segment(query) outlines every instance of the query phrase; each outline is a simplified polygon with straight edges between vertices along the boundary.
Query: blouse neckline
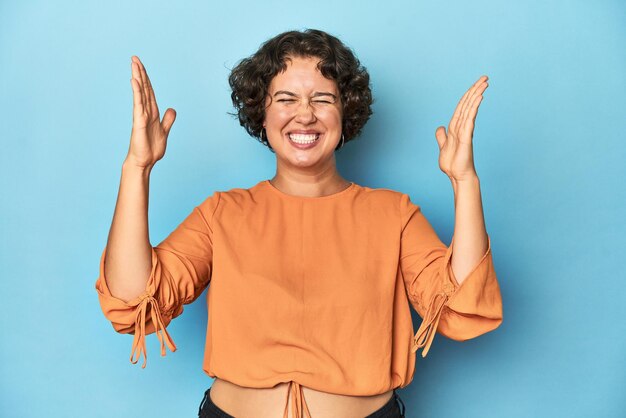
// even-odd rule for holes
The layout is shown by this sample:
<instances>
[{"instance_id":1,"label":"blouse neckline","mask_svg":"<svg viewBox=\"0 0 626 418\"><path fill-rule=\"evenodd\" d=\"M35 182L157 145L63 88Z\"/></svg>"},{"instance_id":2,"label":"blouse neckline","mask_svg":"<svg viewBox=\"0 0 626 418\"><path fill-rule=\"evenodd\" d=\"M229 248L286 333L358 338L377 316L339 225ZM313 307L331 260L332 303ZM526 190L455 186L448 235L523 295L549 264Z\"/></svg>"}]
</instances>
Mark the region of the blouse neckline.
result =
<instances>
[{"instance_id":1,"label":"blouse neckline","mask_svg":"<svg viewBox=\"0 0 626 418\"><path fill-rule=\"evenodd\" d=\"M347 194L353 190L355 190L357 186L355 182L350 182L350 185L342 190L329 195L321 196L300 196L288 194L282 191L277 188L268 179L261 182L275 193L286 198L297 200L312 201L325 200L334 198L342 196Z\"/></svg>"}]
</instances>

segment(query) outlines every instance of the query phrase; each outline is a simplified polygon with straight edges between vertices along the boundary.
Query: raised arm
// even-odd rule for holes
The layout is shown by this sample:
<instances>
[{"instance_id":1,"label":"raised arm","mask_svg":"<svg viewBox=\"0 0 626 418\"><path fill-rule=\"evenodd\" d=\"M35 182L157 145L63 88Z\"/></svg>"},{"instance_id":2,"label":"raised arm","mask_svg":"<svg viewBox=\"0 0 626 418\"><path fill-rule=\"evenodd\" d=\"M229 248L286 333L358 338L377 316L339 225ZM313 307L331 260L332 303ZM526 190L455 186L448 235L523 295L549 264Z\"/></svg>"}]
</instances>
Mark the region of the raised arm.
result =
<instances>
[{"instance_id":1,"label":"raised arm","mask_svg":"<svg viewBox=\"0 0 626 418\"><path fill-rule=\"evenodd\" d=\"M133 55L131 65L131 84L133 92L133 123L128 154L123 163L119 190L113 218L106 245L101 257L100 272L96 285L103 311L118 332L134 334L133 352L143 350L145 358L145 334L160 329L164 335L158 334L163 346L163 338L173 352L176 348L165 329L169 320L163 317L154 296L156 292L154 276L157 260L149 239L148 220L149 182L151 170L165 152L167 138L175 118L175 111L169 108L161 122L153 89L145 69L139 58ZM131 362L136 363L134 359L131 353Z\"/></svg>"},{"instance_id":2,"label":"raised arm","mask_svg":"<svg viewBox=\"0 0 626 418\"><path fill-rule=\"evenodd\" d=\"M422 323L415 335L412 349L413 353L423 346L422 357L426 356L433 341L436 331L454 340L461 341L473 338L497 328L502 322L502 301L493 261L489 235L487 248L477 260L473 260L469 270L462 278L455 275L451 260L454 249L455 235L448 247L442 242L431 225L421 211L420 207L411 202L408 195L403 194L400 200L400 208L402 216L402 228L400 266L408 297L412 305L423 319Z\"/></svg>"},{"instance_id":3,"label":"raised arm","mask_svg":"<svg viewBox=\"0 0 626 418\"><path fill-rule=\"evenodd\" d=\"M502 300L493 262L490 238L486 231L480 192L480 185L474 165L472 143L475 118L485 90L488 86L487 76L482 76L466 92L458 103L447 129L441 126L436 129L435 136L440 150L439 167L451 179L455 200L455 230L450 246L445 246L421 212L419 206L414 205L405 194L400 204L403 215L402 256L401 261L403 274L409 298L424 321L415 335L412 352L423 346L422 356L426 357L436 331L450 338L461 341L475 337L497 328L502 322Z\"/></svg>"},{"instance_id":4,"label":"raised arm","mask_svg":"<svg viewBox=\"0 0 626 418\"><path fill-rule=\"evenodd\" d=\"M125 301L133 300L144 291L151 268L151 247L149 239L148 222L149 183L150 173L156 162L162 158L165 152L167 138L175 117L174 109L167 110L162 123L159 119L159 111L151 84L145 69L137 57L133 55L131 64L132 70L131 83L133 91L133 123L128 154L123 164L119 192L107 243L107 255L104 265L108 286L114 296Z\"/></svg>"}]
</instances>

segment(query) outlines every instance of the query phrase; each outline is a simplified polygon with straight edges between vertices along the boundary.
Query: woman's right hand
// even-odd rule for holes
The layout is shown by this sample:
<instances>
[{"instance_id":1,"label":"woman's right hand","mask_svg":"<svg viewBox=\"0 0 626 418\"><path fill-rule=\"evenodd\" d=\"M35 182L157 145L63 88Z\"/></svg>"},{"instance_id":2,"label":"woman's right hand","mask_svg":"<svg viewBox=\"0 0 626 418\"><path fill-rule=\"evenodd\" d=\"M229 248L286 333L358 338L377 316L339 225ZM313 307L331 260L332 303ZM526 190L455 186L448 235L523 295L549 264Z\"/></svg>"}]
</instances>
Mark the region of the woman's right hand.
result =
<instances>
[{"instance_id":1,"label":"woman's right hand","mask_svg":"<svg viewBox=\"0 0 626 418\"><path fill-rule=\"evenodd\" d=\"M175 109L168 107L161 122L154 92L144 66L137 56L131 56L132 75L131 82L133 93L133 122L130 145L126 162L142 168L152 168L156 162L162 158L165 152L168 135L176 117Z\"/></svg>"}]
</instances>

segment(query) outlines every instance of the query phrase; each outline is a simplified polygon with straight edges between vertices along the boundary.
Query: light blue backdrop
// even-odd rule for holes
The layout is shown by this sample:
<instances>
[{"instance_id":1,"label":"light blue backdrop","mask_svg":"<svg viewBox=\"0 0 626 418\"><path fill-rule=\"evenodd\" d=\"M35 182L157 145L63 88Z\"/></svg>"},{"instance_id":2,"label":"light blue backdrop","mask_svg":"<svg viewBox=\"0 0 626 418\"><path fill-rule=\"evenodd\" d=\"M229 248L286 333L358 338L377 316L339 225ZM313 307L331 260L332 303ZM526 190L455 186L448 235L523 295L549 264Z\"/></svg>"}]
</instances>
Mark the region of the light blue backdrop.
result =
<instances>
[{"instance_id":1,"label":"light blue backdrop","mask_svg":"<svg viewBox=\"0 0 626 418\"><path fill-rule=\"evenodd\" d=\"M168 327L179 350L160 358L157 336L148 336L148 368L129 364L132 336L117 334L101 313L94 285L116 202L121 165L128 149L132 115L130 56L136 54L146 63L162 110L172 106L179 112L164 156L152 173L149 208L151 240L155 246L204 198L215 190L251 186L274 175L275 156L247 134L227 112L232 111L227 80L229 69L270 37L289 29L319 28L334 34L351 47L371 73L375 111L360 140L348 144L338 154L338 167L346 178L371 187L385 187L409 193L447 244L454 227L453 193L449 180L438 168L435 127L446 125L462 93L483 73L491 80L478 114L474 142L475 162L482 185L484 213L504 302L504 321L500 328L472 341L455 342L438 334L427 358L418 357L414 383L399 392L412 418L567 417L626 417L626 342L624 185L626 153L626 5L620 1L445 1L351 1L282 2L120 1L1 1L0 10L1 267L0 415L8 417L193 417L211 379L201 369L206 320L205 293ZM413 312L416 330L421 319Z\"/></svg>"}]
</instances>

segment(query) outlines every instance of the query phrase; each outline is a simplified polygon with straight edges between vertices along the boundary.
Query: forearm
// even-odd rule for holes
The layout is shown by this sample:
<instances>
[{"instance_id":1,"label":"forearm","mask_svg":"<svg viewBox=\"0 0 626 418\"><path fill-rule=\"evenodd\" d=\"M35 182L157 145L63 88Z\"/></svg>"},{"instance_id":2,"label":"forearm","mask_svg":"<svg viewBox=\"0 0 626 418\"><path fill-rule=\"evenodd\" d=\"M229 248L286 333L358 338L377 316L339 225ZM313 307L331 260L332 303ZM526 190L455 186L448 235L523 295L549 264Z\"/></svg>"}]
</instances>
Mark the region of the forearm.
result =
<instances>
[{"instance_id":1,"label":"forearm","mask_svg":"<svg viewBox=\"0 0 626 418\"><path fill-rule=\"evenodd\" d=\"M106 282L112 295L127 302L135 298L144 292L151 270L151 246L149 238L148 217L149 183L151 169L138 167L125 161L122 167L120 186L114 214L108 237L106 255L104 263Z\"/></svg>"},{"instance_id":2,"label":"forearm","mask_svg":"<svg viewBox=\"0 0 626 418\"><path fill-rule=\"evenodd\" d=\"M451 260L451 266L458 283L461 284L481 259L488 249L488 239L485 224L480 191L480 181L477 177L462 181L453 181L455 212L455 222L454 237Z\"/></svg>"}]
</instances>

